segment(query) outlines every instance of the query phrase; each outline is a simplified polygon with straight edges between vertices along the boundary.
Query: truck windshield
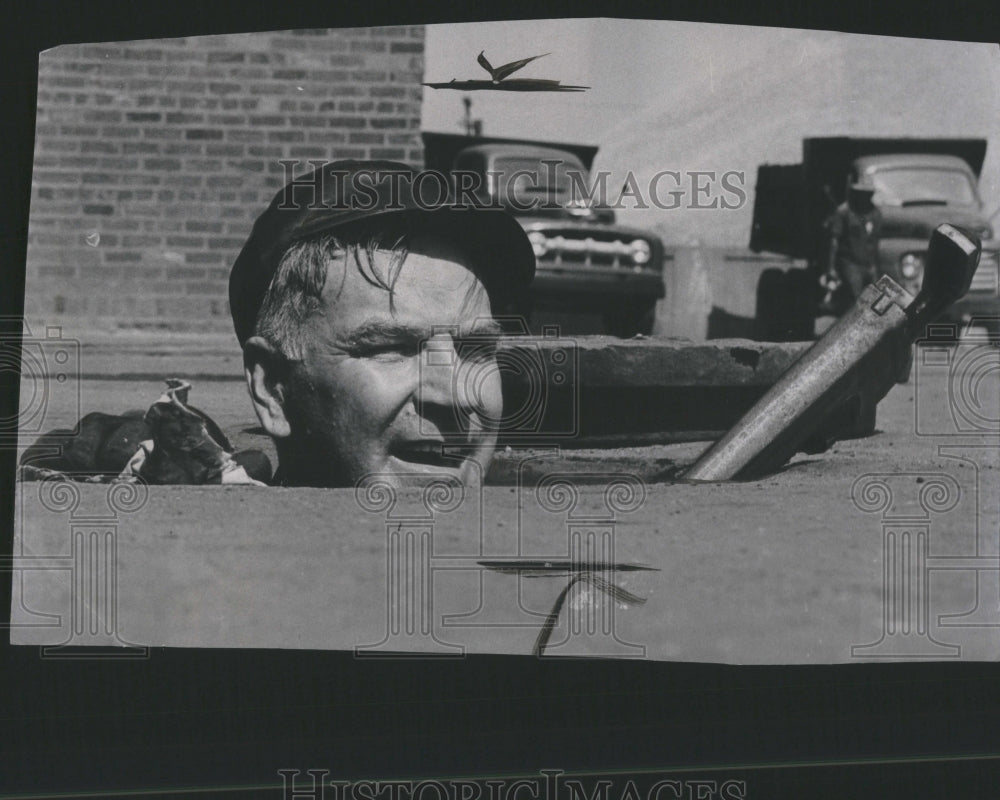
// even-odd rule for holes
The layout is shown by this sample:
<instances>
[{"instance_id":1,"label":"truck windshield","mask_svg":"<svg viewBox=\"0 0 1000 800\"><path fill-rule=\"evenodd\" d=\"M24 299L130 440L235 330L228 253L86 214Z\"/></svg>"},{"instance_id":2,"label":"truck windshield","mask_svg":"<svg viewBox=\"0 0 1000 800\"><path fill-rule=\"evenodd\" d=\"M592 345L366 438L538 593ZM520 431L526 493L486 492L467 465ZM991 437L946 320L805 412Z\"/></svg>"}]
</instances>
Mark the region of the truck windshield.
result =
<instances>
[{"instance_id":1,"label":"truck windshield","mask_svg":"<svg viewBox=\"0 0 1000 800\"><path fill-rule=\"evenodd\" d=\"M921 168L907 167L881 170L873 174L872 178L876 191L874 202L879 205L894 206L937 205L976 205L978 201L973 184L967 174L958 170L938 168Z\"/></svg>"},{"instance_id":2,"label":"truck windshield","mask_svg":"<svg viewBox=\"0 0 1000 800\"><path fill-rule=\"evenodd\" d=\"M508 198L521 205L531 203L544 203L564 205L571 200L572 174L577 173L576 181L584 186L589 186L589 180L583 164L567 155L555 154L544 159L524 157L506 157L497 159L493 168L498 174L498 193L501 199Z\"/></svg>"}]
</instances>

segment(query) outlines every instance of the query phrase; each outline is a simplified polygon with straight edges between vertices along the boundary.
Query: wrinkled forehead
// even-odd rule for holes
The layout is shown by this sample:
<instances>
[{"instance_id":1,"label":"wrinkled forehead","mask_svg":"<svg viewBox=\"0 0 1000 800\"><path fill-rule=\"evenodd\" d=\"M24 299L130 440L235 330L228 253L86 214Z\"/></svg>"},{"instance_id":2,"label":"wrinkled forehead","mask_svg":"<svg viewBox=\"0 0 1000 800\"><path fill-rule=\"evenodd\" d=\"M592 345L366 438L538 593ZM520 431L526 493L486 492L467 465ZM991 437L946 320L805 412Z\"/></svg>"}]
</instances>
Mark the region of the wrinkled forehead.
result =
<instances>
[{"instance_id":1,"label":"wrinkled forehead","mask_svg":"<svg viewBox=\"0 0 1000 800\"><path fill-rule=\"evenodd\" d=\"M402 284L402 288L421 289L442 285L447 286L482 284L479 275L480 265L475 262L467 246L453 237L430 234L419 234L407 237L406 246L406 255L401 264L394 289ZM391 263L393 254L387 250L376 251L376 266L382 266L380 255Z\"/></svg>"},{"instance_id":2,"label":"wrinkled forehead","mask_svg":"<svg viewBox=\"0 0 1000 800\"><path fill-rule=\"evenodd\" d=\"M405 249L394 248L395 241L383 240L378 248L368 249L363 245L351 248L331 262L323 297L327 320L341 333L378 320L414 327L441 327L467 329L483 318L491 318L489 297L467 248L453 238L430 234L407 236Z\"/></svg>"}]
</instances>

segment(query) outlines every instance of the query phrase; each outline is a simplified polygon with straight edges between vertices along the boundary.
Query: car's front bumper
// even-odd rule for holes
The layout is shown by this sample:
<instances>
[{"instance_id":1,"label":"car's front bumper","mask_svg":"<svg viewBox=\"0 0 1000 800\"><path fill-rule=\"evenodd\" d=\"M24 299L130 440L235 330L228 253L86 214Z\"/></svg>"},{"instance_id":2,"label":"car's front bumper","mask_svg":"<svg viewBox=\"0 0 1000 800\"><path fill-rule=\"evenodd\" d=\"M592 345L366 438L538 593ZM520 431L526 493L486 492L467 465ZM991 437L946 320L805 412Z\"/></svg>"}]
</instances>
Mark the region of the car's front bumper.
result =
<instances>
[{"instance_id":1,"label":"car's front bumper","mask_svg":"<svg viewBox=\"0 0 1000 800\"><path fill-rule=\"evenodd\" d=\"M532 286L532 295L537 305L564 307L574 310L601 310L626 302L632 303L647 301L651 304L664 296L664 287L661 273L656 270L610 269L575 264L571 265L555 266L539 263Z\"/></svg>"}]
</instances>

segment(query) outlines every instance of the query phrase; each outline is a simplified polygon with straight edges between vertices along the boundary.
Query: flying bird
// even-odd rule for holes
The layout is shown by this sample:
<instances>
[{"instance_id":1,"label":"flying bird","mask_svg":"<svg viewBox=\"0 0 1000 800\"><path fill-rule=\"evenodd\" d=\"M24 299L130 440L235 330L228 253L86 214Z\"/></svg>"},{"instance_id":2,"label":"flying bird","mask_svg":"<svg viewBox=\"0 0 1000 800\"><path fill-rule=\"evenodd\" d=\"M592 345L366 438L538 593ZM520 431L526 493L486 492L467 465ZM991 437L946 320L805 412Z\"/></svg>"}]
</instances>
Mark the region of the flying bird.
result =
<instances>
[{"instance_id":1,"label":"flying bird","mask_svg":"<svg viewBox=\"0 0 1000 800\"><path fill-rule=\"evenodd\" d=\"M549 53L542 54L518 60L497 67L493 67L482 50L477 57L477 62L490 74L491 80L470 80L460 81L453 79L449 82L427 83L422 84L435 89L456 89L465 91L482 90L525 91L583 91L591 87L581 86L563 86L559 80L523 78L506 79L512 74L536 59L549 55Z\"/></svg>"},{"instance_id":2,"label":"flying bird","mask_svg":"<svg viewBox=\"0 0 1000 800\"><path fill-rule=\"evenodd\" d=\"M488 72L489 72L494 83L498 83L507 77L525 66L532 61L551 54L547 53L511 62L502 66L494 68L485 56L484 51L480 51L476 61Z\"/></svg>"}]
</instances>

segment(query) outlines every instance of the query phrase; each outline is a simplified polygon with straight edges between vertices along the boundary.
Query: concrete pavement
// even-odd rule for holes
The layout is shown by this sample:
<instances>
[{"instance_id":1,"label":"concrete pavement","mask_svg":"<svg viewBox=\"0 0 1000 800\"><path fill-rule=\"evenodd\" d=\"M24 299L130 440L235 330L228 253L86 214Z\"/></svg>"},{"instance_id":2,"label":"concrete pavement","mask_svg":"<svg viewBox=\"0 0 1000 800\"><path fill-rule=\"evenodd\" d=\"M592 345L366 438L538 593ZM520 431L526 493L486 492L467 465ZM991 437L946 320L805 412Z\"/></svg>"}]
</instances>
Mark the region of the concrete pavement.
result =
<instances>
[{"instance_id":1,"label":"concrete pavement","mask_svg":"<svg viewBox=\"0 0 1000 800\"><path fill-rule=\"evenodd\" d=\"M547 655L579 654L746 663L822 663L884 658L994 659L1000 656L1000 483L998 472L999 353L970 343L918 355L911 383L896 386L879 406L875 436L840 442L825 454L797 457L780 473L749 483L695 486L665 482L696 457L704 442L541 454L514 450L501 454L502 483L433 510L417 491L386 498L347 490L260 489L235 487L154 487L104 525L113 535L118 615L110 643L348 649L369 655L397 649L429 653L530 652L548 615L557 610ZM20 484L17 541L25 583L15 582L15 643L95 643L88 621L104 619L93 604L71 602L85 587L76 558L97 553L83 518L108 513L107 486L79 486L75 511L39 494L39 484ZM649 565L658 571L607 573L623 592L617 599L587 583L567 587L567 577L496 571L478 564L484 560L572 560L588 547L612 553L615 563ZM237 378L196 381L191 400L230 429L253 430L253 416ZM85 408L142 407L161 389L155 380L80 380L78 395ZM73 413L74 394L49 397L55 419ZM221 368L232 357L200 343Z\"/></svg>"}]
</instances>

